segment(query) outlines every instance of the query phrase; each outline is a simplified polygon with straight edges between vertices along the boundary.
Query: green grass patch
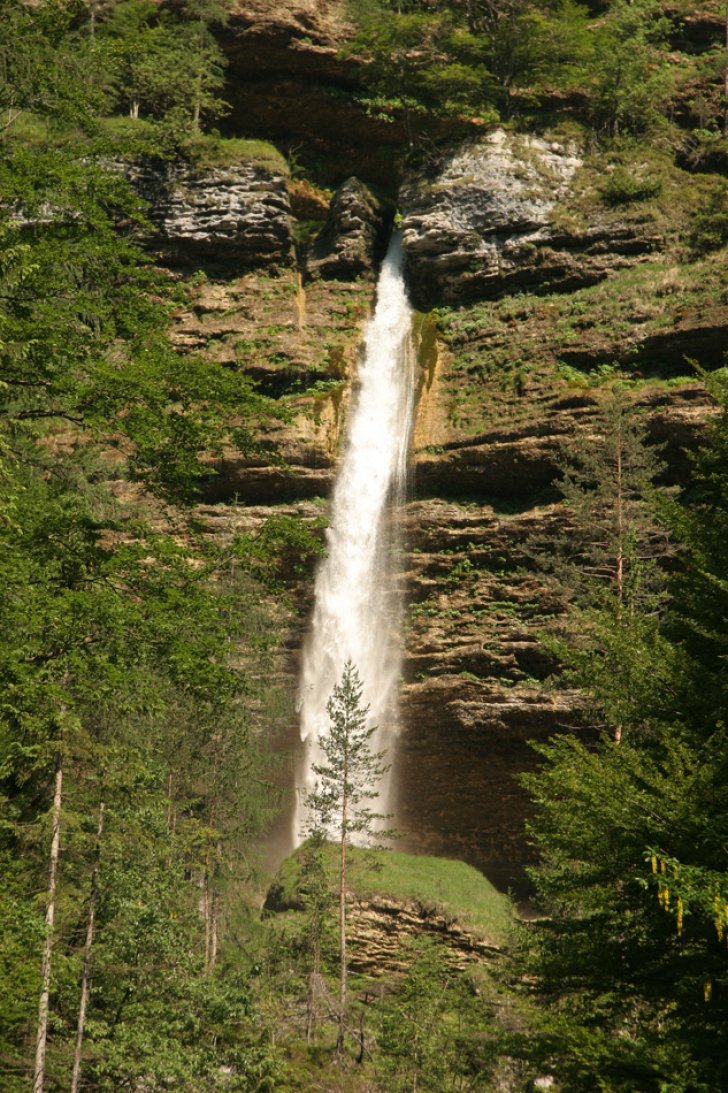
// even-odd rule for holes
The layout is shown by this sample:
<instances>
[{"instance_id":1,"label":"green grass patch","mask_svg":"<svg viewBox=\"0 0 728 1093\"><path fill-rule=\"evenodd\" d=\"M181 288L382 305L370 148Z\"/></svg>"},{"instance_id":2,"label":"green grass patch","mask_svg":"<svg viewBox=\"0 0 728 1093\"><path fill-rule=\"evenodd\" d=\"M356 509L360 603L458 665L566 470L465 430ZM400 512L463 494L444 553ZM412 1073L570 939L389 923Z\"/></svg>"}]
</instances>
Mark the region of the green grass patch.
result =
<instances>
[{"instance_id":1,"label":"green grass patch","mask_svg":"<svg viewBox=\"0 0 728 1093\"><path fill-rule=\"evenodd\" d=\"M190 141L189 148L190 155L196 164L202 167L218 167L233 166L243 163L253 163L281 173L288 176L290 172L289 164L281 152L271 143L261 140L242 138L225 138L215 134L205 134Z\"/></svg>"},{"instance_id":2,"label":"green grass patch","mask_svg":"<svg viewBox=\"0 0 728 1093\"><path fill-rule=\"evenodd\" d=\"M273 144L262 140L223 137L217 132L190 136L178 149L163 121L119 115L95 118L83 130L72 124L49 121L25 111L17 118L7 137L13 142L28 147L64 146L75 145L81 152L86 149L127 159L148 156L186 159L201 168L221 168L253 163L288 176L290 172L288 161Z\"/></svg>"},{"instance_id":3,"label":"green grass patch","mask_svg":"<svg viewBox=\"0 0 728 1093\"><path fill-rule=\"evenodd\" d=\"M514 923L514 910L508 897L496 889L481 872L463 862L437 857L413 855L389 850L368 850L350 848L349 890L355 898L366 899L378 897L419 904L427 914L439 914L493 944L504 944ZM300 895L302 847L283 862L273 884L276 906L302 909L303 903ZM327 871L333 883L336 876L339 848L333 844L326 844L323 849Z\"/></svg>"}]
</instances>

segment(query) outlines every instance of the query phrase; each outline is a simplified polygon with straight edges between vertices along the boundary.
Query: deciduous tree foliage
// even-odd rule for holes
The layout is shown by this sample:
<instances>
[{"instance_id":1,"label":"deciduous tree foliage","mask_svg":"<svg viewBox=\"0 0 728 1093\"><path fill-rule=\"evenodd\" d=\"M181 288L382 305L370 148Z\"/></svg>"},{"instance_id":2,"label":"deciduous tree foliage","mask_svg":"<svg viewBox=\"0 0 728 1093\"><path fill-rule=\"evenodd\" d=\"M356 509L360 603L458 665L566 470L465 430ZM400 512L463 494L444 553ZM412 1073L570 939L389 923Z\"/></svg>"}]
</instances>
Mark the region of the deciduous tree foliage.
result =
<instances>
[{"instance_id":1,"label":"deciduous tree foliage","mask_svg":"<svg viewBox=\"0 0 728 1093\"><path fill-rule=\"evenodd\" d=\"M412 138L411 118L418 118L420 129L429 119L458 115L487 122L502 118L550 116L550 100L571 98L571 109L601 140L610 141L655 131L669 108L674 89L674 74L667 41L669 25L657 0L613 0L595 15L589 5L570 0L537 3L532 0L435 0L431 3L400 3L393 0L349 0L360 30L351 47L369 62L364 79L376 95L371 105L384 113L403 111Z\"/></svg>"},{"instance_id":2,"label":"deciduous tree foliage","mask_svg":"<svg viewBox=\"0 0 728 1093\"><path fill-rule=\"evenodd\" d=\"M173 1081L176 1089L214 1088L225 1058L247 1089L248 987L235 972L220 971L229 936L230 896L251 873L250 842L272 804L262 745L275 637L253 572L276 567L277 547L238 541L233 551L216 549L194 535L180 508L171 534L164 504L192 500L212 454L229 442L251 447L257 417L271 410L243 378L174 351L164 333L174 301L167 281L150 270L142 249L145 213L122 179L97 160L91 132L97 93L70 6L8 3L0 31L2 106L6 114L0 161L0 592L3 622L0 638L0 856L3 880L0 902L0 1085L9 1091L77 1086L108 1090ZM66 145L52 129L56 118L78 125L75 145ZM34 110L34 142L17 138L17 125Z\"/></svg>"}]
</instances>

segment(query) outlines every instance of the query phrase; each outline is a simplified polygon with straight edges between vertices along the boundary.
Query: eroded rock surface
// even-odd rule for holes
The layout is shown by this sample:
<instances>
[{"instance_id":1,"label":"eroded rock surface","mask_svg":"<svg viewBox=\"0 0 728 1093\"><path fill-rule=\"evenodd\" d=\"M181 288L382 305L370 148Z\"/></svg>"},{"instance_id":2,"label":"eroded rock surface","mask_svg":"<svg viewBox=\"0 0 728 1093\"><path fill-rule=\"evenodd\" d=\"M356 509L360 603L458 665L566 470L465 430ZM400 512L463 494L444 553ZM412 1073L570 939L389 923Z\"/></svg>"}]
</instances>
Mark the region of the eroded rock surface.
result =
<instances>
[{"instance_id":1,"label":"eroded rock surface","mask_svg":"<svg viewBox=\"0 0 728 1093\"><path fill-rule=\"evenodd\" d=\"M721 254L687 265L654 210L607 213L594 192L568 223L580 163L567 146L495 133L455 150L437 173L411 180L405 191L404 241L415 303L441 306L436 319L421 320L430 348L421 354L420 394L410 497L402 515L405 556L402 581L406 620L401 736L394 760L398 826L406 836L401 848L461 858L481 868L497 885L524 893L524 866L530 858L522 828L530 807L518 774L533 769L539 758L531 745L560 731L585 732L580 696L543 685L556 666L539 638L565 608L558 589L533 564L527 543L558 534L562 521L556 479L558 451L576 434L598 437L598 409L612 376L626 376L653 440L665 444L671 481L684 481L690 464L684 450L698 444L713 406L683 357L695 356L706 369L721 364L728 309ZM246 371L273 399L283 399L292 416L265 435L279 444L283 465L229 451L217 461L200 519L216 536L259 529L270 516L298 517L321 534L339 455L364 320L371 305L381 226L364 187L351 181L336 196L318 259L320 276L306 279L284 262L285 244L244 248L257 270L226 269L188 287L189 301L176 318L175 336L181 347L205 352L225 366ZM231 184L221 177L218 194L194 199L181 191L159 216L163 252L210 253L210 238L226 235L225 200ZM314 576L289 574L294 604L288 630L292 695ZM253 235L275 240L288 208L276 185ZM371 906L362 910L364 925L385 939L411 912ZM327 54L311 7L310 43L303 42L304 22L292 33L301 47L280 42L281 58L291 49ZM300 203L301 212L321 212L320 192ZM289 848L290 820L282 818L280 845ZM296 749L298 733L292 714L288 747ZM261 50L274 33L273 22L261 34Z\"/></svg>"},{"instance_id":2,"label":"eroded rock surface","mask_svg":"<svg viewBox=\"0 0 728 1093\"><path fill-rule=\"evenodd\" d=\"M215 473L206 484L205 498L223 503L236 500L250 504L274 504L298 499L327 496L331 490L342 428L349 403L349 381L355 372L362 327L369 309L373 285L364 281L315 280L304 286L297 272L289 268L279 273L251 272L238 276L217 276L187 287L188 302L176 315L173 336L179 348L202 352L229 368L237 368L255 380L261 392L274 399L285 399L280 408L289 420L269 423L259 437L276 445L280 461L272 463L269 457L229 451L214 460Z\"/></svg>"},{"instance_id":3,"label":"eroded rock surface","mask_svg":"<svg viewBox=\"0 0 728 1093\"><path fill-rule=\"evenodd\" d=\"M266 268L290 265L294 256L290 220L290 205L285 177L259 164L244 163L223 168L193 168L177 164L128 166L124 169L138 193L149 202L149 216L156 229L153 244L164 260L177 264L194 265L198 263L235 264L236 268Z\"/></svg>"},{"instance_id":4,"label":"eroded rock surface","mask_svg":"<svg viewBox=\"0 0 728 1093\"><path fill-rule=\"evenodd\" d=\"M482 939L436 909L426 907L417 902L380 897L367 900L356 900L350 905L349 916L351 968L358 973L377 976L407 969L411 960L407 950L407 943L428 936L446 944L449 962L454 966L463 968L474 962L492 960L498 956L501 948Z\"/></svg>"},{"instance_id":5,"label":"eroded rock surface","mask_svg":"<svg viewBox=\"0 0 728 1093\"><path fill-rule=\"evenodd\" d=\"M594 395L554 396L535 401L511 422L496 423L487 431L473 435L457 435L457 430L449 429L434 452L425 448L417 454L414 465L413 487L418 496L460 497L464 499L499 498L522 502L550 490L556 477L559 452L580 431L591 431L599 401ZM687 383L668 392L662 389L648 390L634 401L644 412L648 433L655 442L666 445L665 455L670 464L673 480L683 478L691 466L685 450L695 447L703 433L706 419L712 412L713 403L703 388L693 383Z\"/></svg>"},{"instance_id":6,"label":"eroded rock surface","mask_svg":"<svg viewBox=\"0 0 728 1093\"><path fill-rule=\"evenodd\" d=\"M408 277L414 302L423 310L443 302L458 302L497 296L514 289L569 290L599 281L611 271L660 246L660 235L648 226L609 223L568 230L554 221L552 214L582 162L576 147L496 130L486 137L455 149L438 168L406 180L400 193Z\"/></svg>"},{"instance_id":7,"label":"eroded rock surface","mask_svg":"<svg viewBox=\"0 0 728 1093\"><path fill-rule=\"evenodd\" d=\"M367 186L353 176L340 186L331 200L326 224L314 243L311 255L306 264L308 273L330 278L353 279L359 276L376 277L377 267L386 250L387 220L385 211Z\"/></svg>"},{"instance_id":8,"label":"eroded rock surface","mask_svg":"<svg viewBox=\"0 0 728 1093\"><path fill-rule=\"evenodd\" d=\"M228 58L226 95L233 109L226 123L236 131L274 141L295 151L314 156L335 184L351 176L353 167L369 180L388 185L391 181L392 148L405 144L406 134L401 119L379 119L355 102L350 92L360 86L361 60L344 54L355 32L345 0L288 0L284 3L273 3L268 0L236 0L225 28L220 33L221 45Z\"/></svg>"}]
</instances>

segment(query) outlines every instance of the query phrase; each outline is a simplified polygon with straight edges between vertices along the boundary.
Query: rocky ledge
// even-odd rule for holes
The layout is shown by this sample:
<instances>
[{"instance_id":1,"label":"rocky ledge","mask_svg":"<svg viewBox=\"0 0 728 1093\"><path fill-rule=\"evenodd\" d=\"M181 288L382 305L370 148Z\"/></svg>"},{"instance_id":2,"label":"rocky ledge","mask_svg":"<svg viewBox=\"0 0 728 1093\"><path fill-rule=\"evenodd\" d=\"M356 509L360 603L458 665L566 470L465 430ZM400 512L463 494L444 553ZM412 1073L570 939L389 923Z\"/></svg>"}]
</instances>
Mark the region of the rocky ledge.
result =
<instances>
[{"instance_id":1,"label":"rocky ledge","mask_svg":"<svg viewBox=\"0 0 728 1093\"><path fill-rule=\"evenodd\" d=\"M455 429L443 430L436 451L421 450L416 456L414 468L414 491L419 497L500 498L520 501L553 492L559 455L563 447L579 432L593 432L598 401L593 395L573 394L545 400L520 420L505 421L484 432L471 436L454 436ZM671 481L684 480L691 464L685 450L694 449L703 435L706 421L715 411L713 402L702 386L687 382L666 392L659 388L646 391L634 401L644 413L650 439L665 446L663 455L669 463Z\"/></svg>"},{"instance_id":2,"label":"rocky ledge","mask_svg":"<svg viewBox=\"0 0 728 1093\"><path fill-rule=\"evenodd\" d=\"M135 189L149 204L149 216L156 230L152 244L163 260L172 264L193 265L198 263L233 264L238 268L271 268L291 265L293 249L287 181L284 175L258 163L243 163L221 168L198 168L177 164L154 164L126 165L123 169Z\"/></svg>"},{"instance_id":3,"label":"rocky ledge","mask_svg":"<svg viewBox=\"0 0 728 1093\"><path fill-rule=\"evenodd\" d=\"M474 962L494 959L500 952L500 948L483 940L437 909L418 902L379 897L367 900L355 900L349 910L351 968L358 973L378 975L406 969L412 960L407 951L407 942L426 936L442 941L447 948L449 962L454 966L463 967Z\"/></svg>"}]
</instances>

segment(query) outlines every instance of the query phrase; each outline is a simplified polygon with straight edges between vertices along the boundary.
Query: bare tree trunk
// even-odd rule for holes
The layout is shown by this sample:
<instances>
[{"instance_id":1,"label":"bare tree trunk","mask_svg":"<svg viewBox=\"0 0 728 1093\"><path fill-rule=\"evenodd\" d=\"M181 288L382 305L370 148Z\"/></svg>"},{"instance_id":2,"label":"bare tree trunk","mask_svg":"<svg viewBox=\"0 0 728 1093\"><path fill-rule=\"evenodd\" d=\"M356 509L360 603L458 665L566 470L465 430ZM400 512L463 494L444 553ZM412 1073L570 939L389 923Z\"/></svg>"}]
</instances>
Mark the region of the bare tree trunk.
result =
<instances>
[{"instance_id":1,"label":"bare tree trunk","mask_svg":"<svg viewBox=\"0 0 728 1093\"><path fill-rule=\"evenodd\" d=\"M216 894L213 891L211 895L210 918L210 937L209 952L208 975L213 974L216 962L218 946L218 916L219 902Z\"/></svg>"},{"instance_id":2,"label":"bare tree trunk","mask_svg":"<svg viewBox=\"0 0 728 1093\"><path fill-rule=\"evenodd\" d=\"M168 776L167 795L168 802L167 815L167 829L168 833L173 833L173 827L173 777L171 771Z\"/></svg>"},{"instance_id":3,"label":"bare tree trunk","mask_svg":"<svg viewBox=\"0 0 728 1093\"><path fill-rule=\"evenodd\" d=\"M314 953L313 968L308 977L307 986L306 1023L306 1043L310 1044L315 1041L317 1021L317 990L318 958L316 952Z\"/></svg>"},{"instance_id":4,"label":"bare tree trunk","mask_svg":"<svg viewBox=\"0 0 728 1093\"><path fill-rule=\"evenodd\" d=\"M139 115L140 105L138 101L134 100L130 106L129 116L134 119L138 119Z\"/></svg>"},{"instance_id":5,"label":"bare tree trunk","mask_svg":"<svg viewBox=\"0 0 728 1093\"><path fill-rule=\"evenodd\" d=\"M346 939L346 878L347 862L346 851L347 843L348 801L345 793L342 804L342 813L340 859L339 896L339 948L340 970L339 999L339 1024L336 1049L339 1055L343 1052L344 1042L344 1027L347 997L347 962ZM343 781L345 786L348 776L348 772L345 766Z\"/></svg>"},{"instance_id":6,"label":"bare tree trunk","mask_svg":"<svg viewBox=\"0 0 728 1093\"><path fill-rule=\"evenodd\" d=\"M622 445L621 435L616 439L618 444L616 473L617 477L616 518L617 546L616 561L616 580L617 618L621 619L623 611L624 595L624 526Z\"/></svg>"},{"instance_id":7,"label":"bare tree trunk","mask_svg":"<svg viewBox=\"0 0 728 1093\"><path fill-rule=\"evenodd\" d=\"M83 965L76 1040L70 1093L78 1093L87 1007L91 978L91 955L94 936L95 916L98 894L98 882L105 809L105 804L102 799L99 806L99 811L94 860L92 871L90 899L83 959Z\"/></svg>"},{"instance_id":8,"label":"bare tree trunk","mask_svg":"<svg viewBox=\"0 0 728 1093\"><path fill-rule=\"evenodd\" d=\"M363 1006L360 1012L359 1027L359 1051L357 1057L357 1064L360 1065L363 1063L365 1054L365 1010ZM365 995L364 1001L364 1005L366 1005L369 999L369 995Z\"/></svg>"},{"instance_id":9,"label":"bare tree trunk","mask_svg":"<svg viewBox=\"0 0 728 1093\"><path fill-rule=\"evenodd\" d=\"M203 889L202 908L204 917L205 933L205 954L204 963L205 975L209 975L211 933L210 929L211 919L211 901L210 878L210 856L208 851L205 856L205 861L203 875Z\"/></svg>"},{"instance_id":10,"label":"bare tree trunk","mask_svg":"<svg viewBox=\"0 0 728 1093\"><path fill-rule=\"evenodd\" d=\"M218 841L214 858L208 849L205 855L204 888L205 942L205 975L211 975L216 961L218 939L217 934L217 899L211 882L214 865L220 854L220 842ZM208 822L210 830L214 829L216 823L217 801L217 785L221 760L222 740L219 733L214 736L213 764L211 794Z\"/></svg>"},{"instance_id":11,"label":"bare tree trunk","mask_svg":"<svg viewBox=\"0 0 728 1093\"><path fill-rule=\"evenodd\" d=\"M0 127L0 133L12 127L20 116L22 112L21 110L8 107L6 113L6 118Z\"/></svg>"},{"instance_id":12,"label":"bare tree trunk","mask_svg":"<svg viewBox=\"0 0 728 1093\"><path fill-rule=\"evenodd\" d=\"M56 763L52 812L52 835L49 864L48 900L45 918L46 934L42 958L41 989L39 1001L37 1034L33 1084L33 1093L43 1093L45 1077L45 1065L49 1008L49 1000L52 960L57 874L60 844L60 829L62 808L63 770L62 758L59 752Z\"/></svg>"}]
</instances>

